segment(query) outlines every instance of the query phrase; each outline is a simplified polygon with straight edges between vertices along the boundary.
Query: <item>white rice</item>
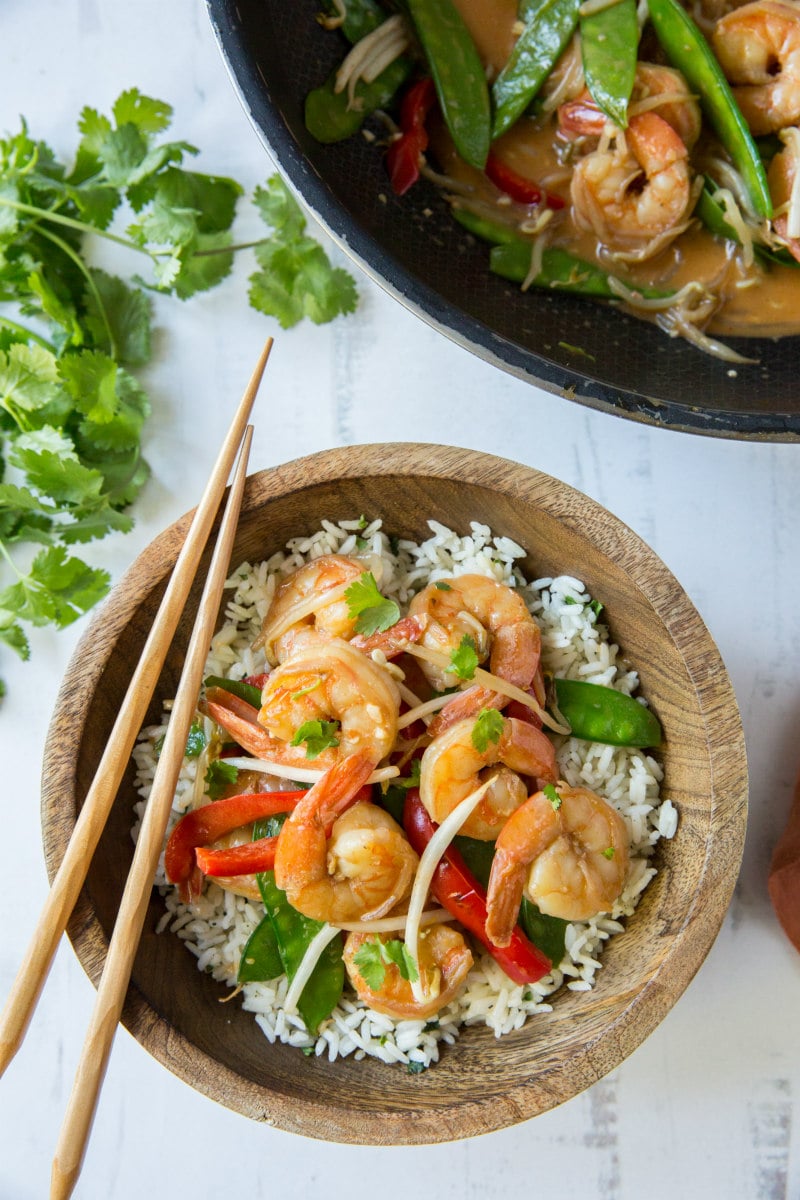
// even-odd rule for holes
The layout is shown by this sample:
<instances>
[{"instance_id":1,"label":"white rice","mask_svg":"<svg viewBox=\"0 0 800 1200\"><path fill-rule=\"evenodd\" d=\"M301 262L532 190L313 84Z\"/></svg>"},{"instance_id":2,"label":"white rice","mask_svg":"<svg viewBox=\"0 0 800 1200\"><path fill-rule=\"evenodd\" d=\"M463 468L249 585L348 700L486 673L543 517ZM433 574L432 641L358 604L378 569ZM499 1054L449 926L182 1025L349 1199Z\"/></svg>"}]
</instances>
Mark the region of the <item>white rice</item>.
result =
<instances>
[{"instance_id":1,"label":"white rice","mask_svg":"<svg viewBox=\"0 0 800 1200\"><path fill-rule=\"evenodd\" d=\"M487 953L478 954L462 993L430 1020L397 1020L371 1011L349 990L315 1037L309 1034L298 1015L284 1011L287 978L242 986L243 1008L252 1013L268 1040L293 1044L316 1056L371 1056L418 1071L437 1061L442 1043L452 1044L464 1025L487 1024L498 1037L520 1027L531 1015L550 1012L558 989L591 990L607 939L624 932L624 919L633 913L642 892L656 872L651 860L657 841L675 835L678 815L672 801L660 799L659 787L663 774L657 760L639 750L556 738L561 777L573 785L584 785L604 796L624 817L632 843L627 883L612 912L566 926L566 952L559 966L537 984L515 985ZM424 585L452 574L481 573L520 589L542 630L543 667L558 676L584 679L632 694L638 686L637 674L622 661L580 580L565 576L526 582L515 564L526 552L508 538L494 537L488 527L473 521L466 537L430 520L431 537L420 545L408 541L390 542L378 521L325 522L316 535L293 540L265 563L241 565L227 583L229 594L224 623L213 640L205 671L237 680L265 669L264 655L251 649L278 582L309 559L330 553L374 555L382 560L381 592L403 605ZM234 988L243 947L263 915L258 906L208 881L204 894L187 907L166 880L161 862L158 879L167 908L158 928L176 933L197 958L198 968ZM152 783L156 760L155 746L166 730L166 724L145 729L134 751L138 790L144 799L136 805L137 825ZM204 758L186 760L176 792L172 824L188 809L203 803Z\"/></svg>"}]
</instances>

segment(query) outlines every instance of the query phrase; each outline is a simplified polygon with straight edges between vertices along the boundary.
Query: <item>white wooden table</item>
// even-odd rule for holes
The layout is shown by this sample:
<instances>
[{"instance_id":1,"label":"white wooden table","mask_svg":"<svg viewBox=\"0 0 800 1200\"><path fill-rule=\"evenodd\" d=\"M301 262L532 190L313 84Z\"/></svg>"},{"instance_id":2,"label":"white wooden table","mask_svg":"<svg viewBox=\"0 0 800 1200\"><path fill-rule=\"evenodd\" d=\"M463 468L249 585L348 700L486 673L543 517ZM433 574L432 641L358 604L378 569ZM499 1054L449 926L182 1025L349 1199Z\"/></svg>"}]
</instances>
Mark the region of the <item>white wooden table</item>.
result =
<instances>
[{"instance_id":1,"label":"white wooden table","mask_svg":"<svg viewBox=\"0 0 800 1200\"><path fill-rule=\"evenodd\" d=\"M136 1200L143 1195L287 1197L364 1200L436 1195L440 1200L546 1194L601 1200L778 1200L800 1196L800 960L776 924L766 896L766 869L800 763L800 447L715 440L660 430L584 409L503 374L450 343L360 277L358 314L322 328L304 325L286 334L247 307L245 265L222 288L186 303L159 298L155 359L143 376L155 404L145 447L154 475L135 508L135 532L101 542L89 552L117 577L150 539L198 498L231 409L267 332L278 337L258 413L252 463L258 469L328 446L383 440L425 440L487 450L553 473L608 507L649 542L686 588L715 637L736 688L746 732L752 781L750 821L743 868L729 914L707 961L674 1010L621 1068L573 1101L524 1125L474 1141L415 1150L344 1147L303 1140L247 1120L210 1102L151 1060L124 1030L117 1037L77 1197ZM198 169L235 175L250 189L273 170L232 92L201 0L141 0L119 5L96 0L5 0L1 12L0 131L15 131L19 114L63 156L74 146L76 117L85 103L107 111L121 89L134 86L175 106L174 135L202 148ZM0 947L0 991L5 997L46 891L38 815L40 757L56 693L80 628L61 633L37 632L28 665L3 655L1 672L10 691L0 710L3 755L4 931ZM24 1046L0 1083L0 1200L36 1200L47 1195L51 1158L94 994L70 947L63 945Z\"/></svg>"}]
</instances>

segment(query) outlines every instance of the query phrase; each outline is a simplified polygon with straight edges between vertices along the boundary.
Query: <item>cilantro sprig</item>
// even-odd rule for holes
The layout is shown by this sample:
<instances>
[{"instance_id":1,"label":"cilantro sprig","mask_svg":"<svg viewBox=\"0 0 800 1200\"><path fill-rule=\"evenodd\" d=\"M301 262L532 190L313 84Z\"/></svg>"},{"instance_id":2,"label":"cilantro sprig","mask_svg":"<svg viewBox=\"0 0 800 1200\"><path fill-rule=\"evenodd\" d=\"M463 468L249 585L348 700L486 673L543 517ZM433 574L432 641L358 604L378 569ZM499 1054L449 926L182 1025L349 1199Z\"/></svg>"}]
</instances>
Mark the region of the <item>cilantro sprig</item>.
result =
<instances>
[{"instance_id":1,"label":"cilantro sprig","mask_svg":"<svg viewBox=\"0 0 800 1200\"><path fill-rule=\"evenodd\" d=\"M449 672L456 675L459 679L467 681L472 679L479 664L479 659L474 638L466 633L462 638L457 648L451 652Z\"/></svg>"},{"instance_id":2,"label":"cilantro sprig","mask_svg":"<svg viewBox=\"0 0 800 1200\"><path fill-rule=\"evenodd\" d=\"M325 749L338 747L339 743L336 734L340 728L340 723L336 721L326 721L319 719L313 719L303 723L296 732L291 742L292 746L306 745L306 758L312 760L318 757Z\"/></svg>"},{"instance_id":3,"label":"cilantro sprig","mask_svg":"<svg viewBox=\"0 0 800 1200\"><path fill-rule=\"evenodd\" d=\"M187 142L165 138L173 114L169 105L133 89L122 92L107 116L88 106L79 114L77 147L72 165L60 161L48 144L31 136L24 119L18 132L0 139L0 640L25 659L31 654L26 626L68 625L92 607L109 589L108 573L88 566L65 548L131 529L132 520L125 512L149 477L140 439L150 408L149 398L132 373L151 359L151 293L161 291L185 300L218 284L231 272L235 252L252 249L258 269L250 277L250 304L287 328L305 317L320 323L354 310L357 298L351 277L330 264L322 248L306 234L304 214L277 175L253 193L254 212L267 228L253 240L235 243L232 228L243 189L234 179L192 171L186 164L199 151ZM87 250L98 237L123 249L132 268L128 279L93 266Z\"/></svg>"},{"instance_id":4,"label":"cilantro sprig","mask_svg":"<svg viewBox=\"0 0 800 1200\"><path fill-rule=\"evenodd\" d=\"M546 784L542 790L543 794L550 802L554 811L558 811L561 807L562 803L562 798L553 784Z\"/></svg>"},{"instance_id":5,"label":"cilantro sprig","mask_svg":"<svg viewBox=\"0 0 800 1200\"><path fill-rule=\"evenodd\" d=\"M471 738L472 743L476 750L482 754L486 752L490 743L498 743L503 733L505 719L500 711L490 708L483 708L478 714L472 729Z\"/></svg>"},{"instance_id":6,"label":"cilantro sprig","mask_svg":"<svg viewBox=\"0 0 800 1200\"><path fill-rule=\"evenodd\" d=\"M395 965L404 981L416 982L419 977L416 964L405 943L397 939L383 940L377 936L365 941L353 957L353 961L368 987L373 991L379 991L384 984L387 966Z\"/></svg>"},{"instance_id":7,"label":"cilantro sprig","mask_svg":"<svg viewBox=\"0 0 800 1200\"><path fill-rule=\"evenodd\" d=\"M349 617L356 618L355 627L357 632L367 636L388 630L400 619L400 610L397 603L384 597L378 587L376 580L371 572L365 572L346 589L344 594L348 605Z\"/></svg>"},{"instance_id":8,"label":"cilantro sprig","mask_svg":"<svg viewBox=\"0 0 800 1200\"><path fill-rule=\"evenodd\" d=\"M229 786L237 781L238 775L238 769L233 765L228 763L223 759L213 759L209 765L204 778L206 785L206 792L212 801L221 798Z\"/></svg>"}]
</instances>

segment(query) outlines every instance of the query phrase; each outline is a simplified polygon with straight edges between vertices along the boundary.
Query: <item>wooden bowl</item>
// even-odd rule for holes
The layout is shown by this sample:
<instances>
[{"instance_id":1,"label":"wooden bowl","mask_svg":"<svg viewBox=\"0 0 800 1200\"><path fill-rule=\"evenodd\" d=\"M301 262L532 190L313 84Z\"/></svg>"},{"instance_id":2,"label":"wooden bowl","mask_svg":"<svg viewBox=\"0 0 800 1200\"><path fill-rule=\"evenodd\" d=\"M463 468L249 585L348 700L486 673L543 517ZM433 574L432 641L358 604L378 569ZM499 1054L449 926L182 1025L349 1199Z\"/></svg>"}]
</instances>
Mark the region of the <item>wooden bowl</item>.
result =
<instances>
[{"instance_id":1,"label":"wooden bowl","mask_svg":"<svg viewBox=\"0 0 800 1200\"><path fill-rule=\"evenodd\" d=\"M603 604L613 637L640 673L642 686L665 730L663 791L679 808L678 835L658 847L657 874L625 932L609 944L593 992L560 994L551 1014L532 1018L524 1028L499 1040L486 1028L469 1027L434 1067L417 1076L372 1060L306 1058L292 1047L268 1044L251 1015L219 1000L227 990L197 970L194 959L175 936L153 932L164 907L154 892L124 1011L124 1024L150 1053L189 1084L233 1109L290 1131L334 1141L379 1144L434 1143L485 1133L524 1120L567 1100L619 1065L665 1016L699 968L719 930L739 869L746 822L747 782L744 742L735 698L716 647L688 598L663 564L634 533L592 500L544 474L485 454L437 446L393 444L338 448L249 477L233 561L258 560L281 548L289 537L315 530L321 521L380 515L388 532L424 538L429 516L464 532L476 518L528 548L528 577L565 573L579 577ZM156 539L131 566L83 637L61 689L45 752L42 811L44 848L51 878L58 866L189 523L185 516ZM97 984L132 853L133 772L127 772L68 932L90 978ZM157 719L163 699L174 695L200 587L190 601L147 718Z\"/></svg>"}]
</instances>

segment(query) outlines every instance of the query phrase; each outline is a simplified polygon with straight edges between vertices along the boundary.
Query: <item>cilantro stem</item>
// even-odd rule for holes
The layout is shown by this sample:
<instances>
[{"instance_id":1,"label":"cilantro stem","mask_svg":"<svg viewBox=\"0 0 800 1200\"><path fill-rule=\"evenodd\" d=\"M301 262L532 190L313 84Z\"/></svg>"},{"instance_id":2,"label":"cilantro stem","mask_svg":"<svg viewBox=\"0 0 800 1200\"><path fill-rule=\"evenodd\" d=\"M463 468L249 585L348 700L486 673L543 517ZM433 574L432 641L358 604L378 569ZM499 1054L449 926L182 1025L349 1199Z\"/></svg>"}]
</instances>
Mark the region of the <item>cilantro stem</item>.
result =
<instances>
[{"instance_id":1,"label":"cilantro stem","mask_svg":"<svg viewBox=\"0 0 800 1200\"><path fill-rule=\"evenodd\" d=\"M8 565L12 570L19 580L23 579L24 575L18 568L11 557L4 541L0 538L0 554L5 560Z\"/></svg>"},{"instance_id":2,"label":"cilantro stem","mask_svg":"<svg viewBox=\"0 0 800 1200\"><path fill-rule=\"evenodd\" d=\"M56 353L54 345L42 336L15 321L0 314L0 324L21 334L26 338L35 342L52 353Z\"/></svg>"},{"instance_id":3,"label":"cilantro stem","mask_svg":"<svg viewBox=\"0 0 800 1200\"><path fill-rule=\"evenodd\" d=\"M69 244L52 232L42 228L38 230L39 234L57 246L73 261L85 278L89 289L94 299L103 322L108 340L110 357L117 359L117 346L104 304L91 273L80 256Z\"/></svg>"},{"instance_id":4,"label":"cilantro stem","mask_svg":"<svg viewBox=\"0 0 800 1200\"><path fill-rule=\"evenodd\" d=\"M77 219L68 217L54 211L27 204L4 197L0 197L0 206L8 207L81 232L98 236L124 247L145 255L152 260L170 253L167 251L151 251L130 240L119 236Z\"/></svg>"},{"instance_id":5,"label":"cilantro stem","mask_svg":"<svg viewBox=\"0 0 800 1200\"><path fill-rule=\"evenodd\" d=\"M207 257L222 254L236 253L238 251L256 248L272 240L269 237L247 242L239 243L217 247L211 247L193 251L190 257Z\"/></svg>"}]
</instances>

